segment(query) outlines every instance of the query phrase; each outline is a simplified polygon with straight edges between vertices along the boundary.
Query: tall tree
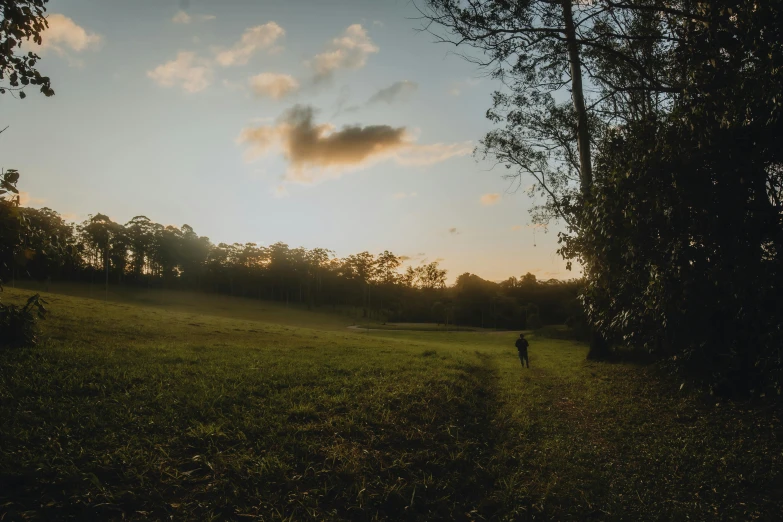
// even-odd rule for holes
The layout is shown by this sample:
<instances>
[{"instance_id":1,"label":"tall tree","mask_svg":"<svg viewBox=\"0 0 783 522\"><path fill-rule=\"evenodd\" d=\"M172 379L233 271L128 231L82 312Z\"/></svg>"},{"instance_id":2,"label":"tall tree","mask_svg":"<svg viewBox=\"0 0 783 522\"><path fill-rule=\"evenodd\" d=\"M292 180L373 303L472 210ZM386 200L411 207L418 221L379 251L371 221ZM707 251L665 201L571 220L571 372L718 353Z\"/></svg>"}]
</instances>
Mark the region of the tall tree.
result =
<instances>
[{"instance_id":1,"label":"tall tree","mask_svg":"<svg viewBox=\"0 0 783 522\"><path fill-rule=\"evenodd\" d=\"M507 175L521 185L523 175L534 179L530 194L544 197L546 203L534 208L533 220L542 223L561 218L568 226L567 231L578 238L584 225L592 220L590 213L594 200L593 146L619 119L646 116L652 108L667 103L658 99L680 92L683 86L670 62L662 58L672 51L679 25L691 13L697 21L701 16L690 8L699 2L656 0L467 0L427 0L422 11L428 29L442 42L469 47L480 53L465 56L503 82L503 89L495 92L488 118L502 127L489 132L481 142L480 152L512 171ZM591 347L591 356L601 356L607 344L598 335ZM586 254L579 257L584 265L592 262ZM572 256L573 250L563 249L561 253ZM633 110L639 107L649 109L637 114Z\"/></svg>"}]
</instances>

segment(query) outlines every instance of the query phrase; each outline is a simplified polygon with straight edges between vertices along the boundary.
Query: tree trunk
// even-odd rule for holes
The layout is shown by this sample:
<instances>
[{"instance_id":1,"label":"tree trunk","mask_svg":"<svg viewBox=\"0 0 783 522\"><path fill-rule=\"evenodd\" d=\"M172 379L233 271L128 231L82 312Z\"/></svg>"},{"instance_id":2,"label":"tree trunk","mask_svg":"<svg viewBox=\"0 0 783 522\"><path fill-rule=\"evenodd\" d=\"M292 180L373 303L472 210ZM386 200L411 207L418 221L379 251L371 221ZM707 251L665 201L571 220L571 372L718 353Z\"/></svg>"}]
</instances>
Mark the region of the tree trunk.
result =
<instances>
[{"instance_id":1,"label":"tree trunk","mask_svg":"<svg viewBox=\"0 0 783 522\"><path fill-rule=\"evenodd\" d=\"M582 81L582 75L580 55L573 18L572 5L572 0L562 0L562 6L571 76L572 98L577 117L577 137L580 165L580 181L582 194L585 198L590 194L593 180L590 147L590 137L587 113L585 105Z\"/></svg>"},{"instance_id":2,"label":"tree trunk","mask_svg":"<svg viewBox=\"0 0 783 522\"><path fill-rule=\"evenodd\" d=\"M584 99L580 53L573 19L572 0L562 0L562 6L571 76L572 98L577 117L577 138L580 166L580 188L583 199L588 200L592 192L593 177L591 155L591 143L587 112ZM593 329L588 358L593 360L606 358L610 352L609 344L603 336Z\"/></svg>"}]
</instances>

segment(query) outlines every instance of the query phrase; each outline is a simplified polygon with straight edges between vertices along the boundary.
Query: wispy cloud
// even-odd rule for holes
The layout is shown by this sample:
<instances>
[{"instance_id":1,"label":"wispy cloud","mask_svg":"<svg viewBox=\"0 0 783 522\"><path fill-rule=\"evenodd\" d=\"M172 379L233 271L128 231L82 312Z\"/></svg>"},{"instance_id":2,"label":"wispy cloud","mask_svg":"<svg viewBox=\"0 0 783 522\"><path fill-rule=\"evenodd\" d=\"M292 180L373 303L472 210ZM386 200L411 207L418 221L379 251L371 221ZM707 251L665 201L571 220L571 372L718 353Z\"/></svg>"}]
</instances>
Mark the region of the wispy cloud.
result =
<instances>
[{"instance_id":1,"label":"wispy cloud","mask_svg":"<svg viewBox=\"0 0 783 522\"><path fill-rule=\"evenodd\" d=\"M400 199L413 198L418 196L417 192L412 192L408 193L404 192L398 192L392 195L393 200L394 199Z\"/></svg>"},{"instance_id":2,"label":"wispy cloud","mask_svg":"<svg viewBox=\"0 0 783 522\"><path fill-rule=\"evenodd\" d=\"M250 86L255 95L261 97L269 97L273 99L281 99L295 92L299 89L299 82L293 77L287 74L269 73L262 73L248 79Z\"/></svg>"},{"instance_id":3,"label":"wispy cloud","mask_svg":"<svg viewBox=\"0 0 783 522\"><path fill-rule=\"evenodd\" d=\"M280 199L285 198L289 196L289 193L286 186L283 184L281 184L276 186L273 193L275 198Z\"/></svg>"},{"instance_id":4,"label":"wispy cloud","mask_svg":"<svg viewBox=\"0 0 783 522\"><path fill-rule=\"evenodd\" d=\"M23 191L19 191L19 205L23 207L36 207L44 205L47 201L45 199L32 197L29 192Z\"/></svg>"},{"instance_id":5,"label":"wispy cloud","mask_svg":"<svg viewBox=\"0 0 783 522\"><path fill-rule=\"evenodd\" d=\"M481 83L481 79L471 78L467 78L467 79L456 82L453 83L448 93L456 97L461 95L465 90L470 89L476 86Z\"/></svg>"},{"instance_id":6,"label":"wispy cloud","mask_svg":"<svg viewBox=\"0 0 783 522\"><path fill-rule=\"evenodd\" d=\"M381 89L371 96L367 102L367 104L381 103L381 102L389 104L396 103L394 102L409 100L418 89L418 84L411 81L405 80L396 82L388 87Z\"/></svg>"},{"instance_id":7,"label":"wispy cloud","mask_svg":"<svg viewBox=\"0 0 783 522\"><path fill-rule=\"evenodd\" d=\"M172 22L176 24L191 24L192 18L187 12L183 10L179 10L172 19Z\"/></svg>"},{"instance_id":8,"label":"wispy cloud","mask_svg":"<svg viewBox=\"0 0 783 522\"><path fill-rule=\"evenodd\" d=\"M423 145L412 145L406 149L404 154L399 155L395 160L399 163L406 166L427 166L442 162L454 157L459 157L471 154L474 148L473 143L469 141L454 143L439 143Z\"/></svg>"},{"instance_id":9,"label":"wispy cloud","mask_svg":"<svg viewBox=\"0 0 783 522\"><path fill-rule=\"evenodd\" d=\"M194 16L189 15L183 8L176 13L172 19L172 22L176 24L189 24L195 21L210 21L216 19L216 16L212 15L198 15L194 17Z\"/></svg>"},{"instance_id":10,"label":"wispy cloud","mask_svg":"<svg viewBox=\"0 0 783 522\"><path fill-rule=\"evenodd\" d=\"M471 146L463 144L447 144L419 145L415 143L405 127L393 127L386 125L346 126L339 130L330 123L318 124L314 123L314 108L298 105L285 112L274 125L244 128L237 139L238 143L247 145L246 159L251 160L274 150L280 151L289 164L285 180L306 184L339 177L346 172L367 166L382 160L392 159L403 165L426 165L446 160L451 157L469 153Z\"/></svg>"},{"instance_id":11,"label":"wispy cloud","mask_svg":"<svg viewBox=\"0 0 783 522\"><path fill-rule=\"evenodd\" d=\"M316 71L314 81L318 82L329 79L338 69L358 69L364 67L370 55L378 52L379 48L374 44L361 24L353 24L346 29L342 35L332 40L329 50L316 55L310 62L310 66Z\"/></svg>"},{"instance_id":12,"label":"wispy cloud","mask_svg":"<svg viewBox=\"0 0 783 522\"><path fill-rule=\"evenodd\" d=\"M147 72L147 76L160 85L166 87L178 86L190 93L202 91L212 83L213 77L213 71L208 61L200 58L194 52L179 52L175 59L159 66L152 70Z\"/></svg>"},{"instance_id":13,"label":"wispy cloud","mask_svg":"<svg viewBox=\"0 0 783 522\"><path fill-rule=\"evenodd\" d=\"M481 196L480 200L481 204L486 206L493 205L499 202L500 198L500 193L489 193Z\"/></svg>"},{"instance_id":14,"label":"wispy cloud","mask_svg":"<svg viewBox=\"0 0 783 522\"><path fill-rule=\"evenodd\" d=\"M217 51L216 58L217 63L225 67L240 65L245 65L256 52L265 50L268 52L278 52L280 48L274 44L285 35L285 30L274 21L265 24L249 28L245 31L238 42L234 44L231 48Z\"/></svg>"}]
</instances>

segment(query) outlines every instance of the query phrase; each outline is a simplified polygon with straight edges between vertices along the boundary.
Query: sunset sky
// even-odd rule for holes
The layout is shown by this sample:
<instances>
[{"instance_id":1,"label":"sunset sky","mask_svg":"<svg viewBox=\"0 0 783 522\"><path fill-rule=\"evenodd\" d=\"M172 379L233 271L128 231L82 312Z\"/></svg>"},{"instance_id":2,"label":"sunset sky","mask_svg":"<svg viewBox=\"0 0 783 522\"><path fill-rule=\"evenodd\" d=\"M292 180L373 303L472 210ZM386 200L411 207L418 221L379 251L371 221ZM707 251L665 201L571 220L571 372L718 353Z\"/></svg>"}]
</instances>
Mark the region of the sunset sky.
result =
<instances>
[{"instance_id":1,"label":"sunset sky","mask_svg":"<svg viewBox=\"0 0 783 522\"><path fill-rule=\"evenodd\" d=\"M24 101L3 94L0 127L11 126L0 138L0 166L21 171L20 187L31 207L49 206L76 222L101 211L122 224L139 214L166 225L188 224L215 242L285 243L294 246L330 248L340 257L366 250L376 254L385 249L410 257L412 264L439 259L451 279L468 270L492 281L531 271L541 279L577 277L556 254L557 227L545 232L531 227L528 210L532 203L523 190L511 193L503 170L471 155L478 140L492 127L484 116L497 84L423 31L414 6L409 0L280 1L266 0L177 1L53 0L48 5L50 29L44 36L40 71L51 77L56 96L47 98L30 88Z\"/></svg>"}]
</instances>

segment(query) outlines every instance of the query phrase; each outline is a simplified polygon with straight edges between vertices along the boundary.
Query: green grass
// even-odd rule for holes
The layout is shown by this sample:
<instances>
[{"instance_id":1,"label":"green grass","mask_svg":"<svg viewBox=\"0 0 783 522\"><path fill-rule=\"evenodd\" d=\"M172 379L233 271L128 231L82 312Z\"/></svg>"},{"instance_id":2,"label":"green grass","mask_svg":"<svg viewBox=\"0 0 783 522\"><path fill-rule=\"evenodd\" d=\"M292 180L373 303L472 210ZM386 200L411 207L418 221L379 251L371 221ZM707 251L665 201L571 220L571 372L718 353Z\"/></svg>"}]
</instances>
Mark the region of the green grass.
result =
<instances>
[{"instance_id":1,"label":"green grass","mask_svg":"<svg viewBox=\"0 0 783 522\"><path fill-rule=\"evenodd\" d=\"M430 323L389 323L367 322L361 322L354 327L360 329L400 331L435 332L469 332L482 331L482 328L449 325ZM488 332L493 330L485 329Z\"/></svg>"},{"instance_id":2,"label":"green grass","mask_svg":"<svg viewBox=\"0 0 783 522\"><path fill-rule=\"evenodd\" d=\"M178 306L160 303L108 302L50 294L51 317L42 323L45 341L34 349L0 352L0 519L253 520L540 520L776 520L783 509L782 428L778 412L735 403L716 405L656 377L651 369L629 365L586 363L584 346L570 341L530 336L531 370L522 370L512 344L517 333L382 331L364 332L345 328L346 319L240 300L201 298L183 296ZM24 291L6 289L3 299L22 300Z\"/></svg>"}]
</instances>

